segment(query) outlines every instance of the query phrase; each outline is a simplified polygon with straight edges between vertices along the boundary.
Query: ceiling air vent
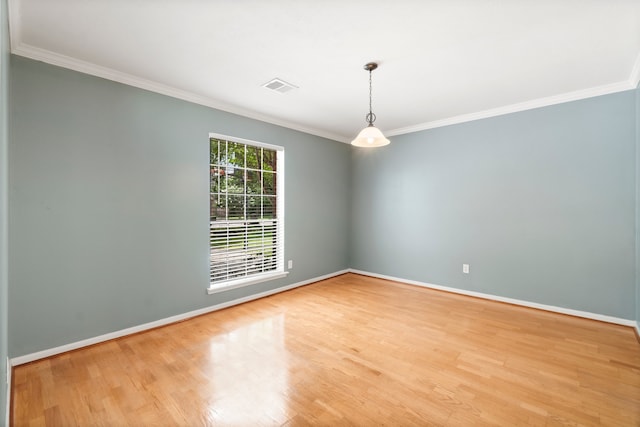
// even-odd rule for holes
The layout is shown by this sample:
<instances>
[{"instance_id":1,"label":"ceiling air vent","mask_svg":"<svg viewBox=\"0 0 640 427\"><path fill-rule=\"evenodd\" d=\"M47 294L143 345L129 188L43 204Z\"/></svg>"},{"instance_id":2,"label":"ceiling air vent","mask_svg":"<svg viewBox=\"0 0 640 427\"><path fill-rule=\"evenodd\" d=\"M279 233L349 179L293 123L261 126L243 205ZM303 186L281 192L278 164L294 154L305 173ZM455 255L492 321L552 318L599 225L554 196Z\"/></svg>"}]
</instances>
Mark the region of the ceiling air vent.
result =
<instances>
[{"instance_id":1,"label":"ceiling air vent","mask_svg":"<svg viewBox=\"0 0 640 427\"><path fill-rule=\"evenodd\" d=\"M285 93L293 89L296 89L297 87L278 78L275 78L270 81L262 85L264 87L280 93Z\"/></svg>"}]
</instances>

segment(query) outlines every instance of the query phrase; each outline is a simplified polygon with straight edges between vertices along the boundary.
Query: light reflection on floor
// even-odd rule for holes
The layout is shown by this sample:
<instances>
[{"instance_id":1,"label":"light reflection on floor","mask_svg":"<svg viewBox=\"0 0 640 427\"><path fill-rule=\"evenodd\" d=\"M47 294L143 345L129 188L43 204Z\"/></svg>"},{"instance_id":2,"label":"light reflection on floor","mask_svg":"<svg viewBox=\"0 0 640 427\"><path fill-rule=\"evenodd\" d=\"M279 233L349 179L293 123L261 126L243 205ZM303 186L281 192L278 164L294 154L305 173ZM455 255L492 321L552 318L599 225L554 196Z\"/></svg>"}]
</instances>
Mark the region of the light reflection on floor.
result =
<instances>
[{"instance_id":1,"label":"light reflection on floor","mask_svg":"<svg viewBox=\"0 0 640 427\"><path fill-rule=\"evenodd\" d=\"M289 387L288 362L288 356L285 346L285 314L279 314L238 328L213 338L210 344L210 357L211 363L207 372L212 387L208 410L211 422L222 422L226 425L239 426L280 424L286 422L289 417L286 398ZM250 371L245 368L251 366Z\"/></svg>"}]
</instances>

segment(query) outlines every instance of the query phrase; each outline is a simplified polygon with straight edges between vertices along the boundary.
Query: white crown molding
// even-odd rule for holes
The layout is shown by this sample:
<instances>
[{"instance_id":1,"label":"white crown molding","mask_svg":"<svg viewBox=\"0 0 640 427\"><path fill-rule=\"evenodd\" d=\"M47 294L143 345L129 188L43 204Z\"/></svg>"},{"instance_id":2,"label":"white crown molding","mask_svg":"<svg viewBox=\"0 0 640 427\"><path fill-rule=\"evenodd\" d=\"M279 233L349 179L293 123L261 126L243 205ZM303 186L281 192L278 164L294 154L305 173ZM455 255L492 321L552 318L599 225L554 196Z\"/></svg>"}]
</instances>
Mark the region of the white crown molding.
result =
<instances>
[{"instance_id":1,"label":"white crown molding","mask_svg":"<svg viewBox=\"0 0 640 427\"><path fill-rule=\"evenodd\" d=\"M461 115L444 119L406 127L385 131L385 135L390 136L395 136L456 124L518 112L589 98L604 95L635 89L629 81L625 81L567 93L533 100L468 114Z\"/></svg>"},{"instance_id":2,"label":"white crown molding","mask_svg":"<svg viewBox=\"0 0 640 427\"><path fill-rule=\"evenodd\" d=\"M10 359L11 366L17 366L85 347L133 334L156 328L178 322L191 318L227 308L233 306L310 284L348 273L348 270L342 270L299 282L256 294L181 314L136 326L98 336L52 348L21 356L15 357Z\"/></svg>"},{"instance_id":3,"label":"white crown molding","mask_svg":"<svg viewBox=\"0 0 640 427\"><path fill-rule=\"evenodd\" d=\"M532 302L472 291L433 284L374 273L349 268L349 272L362 275L393 281L442 291L495 301L562 314L626 326L634 327L638 327L638 323L634 320L624 319L616 317L594 313L571 309Z\"/></svg>"},{"instance_id":4,"label":"white crown molding","mask_svg":"<svg viewBox=\"0 0 640 427\"><path fill-rule=\"evenodd\" d=\"M21 24L22 20L21 17L20 0L8 0L7 5L9 26L10 44L11 52L15 48L21 44L21 33L22 35Z\"/></svg>"},{"instance_id":5,"label":"white crown molding","mask_svg":"<svg viewBox=\"0 0 640 427\"><path fill-rule=\"evenodd\" d=\"M294 130L345 143L349 142L347 137L316 129L302 126L298 124L217 101L213 99L156 82L84 61L25 44L18 41L14 43L12 38L12 53L17 55L102 78L179 99L219 110Z\"/></svg>"},{"instance_id":6,"label":"white crown molding","mask_svg":"<svg viewBox=\"0 0 640 427\"><path fill-rule=\"evenodd\" d=\"M639 83L640 83L640 52L636 58L636 59L629 78L629 84L633 89L637 88Z\"/></svg>"},{"instance_id":7,"label":"white crown molding","mask_svg":"<svg viewBox=\"0 0 640 427\"><path fill-rule=\"evenodd\" d=\"M190 92L108 68L22 43L21 37L19 0L8 0L11 50L14 54L91 75L103 78L197 104L313 135L348 144L352 138L350 137L303 126L296 123L280 119L228 104ZM628 80L614 83L509 105L492 109L461 115L390 130L382 130L386 136L396 136L456 124L554 105L634 89L640 84L640 54L639 52Z\"/></svg>"}]
</instances>

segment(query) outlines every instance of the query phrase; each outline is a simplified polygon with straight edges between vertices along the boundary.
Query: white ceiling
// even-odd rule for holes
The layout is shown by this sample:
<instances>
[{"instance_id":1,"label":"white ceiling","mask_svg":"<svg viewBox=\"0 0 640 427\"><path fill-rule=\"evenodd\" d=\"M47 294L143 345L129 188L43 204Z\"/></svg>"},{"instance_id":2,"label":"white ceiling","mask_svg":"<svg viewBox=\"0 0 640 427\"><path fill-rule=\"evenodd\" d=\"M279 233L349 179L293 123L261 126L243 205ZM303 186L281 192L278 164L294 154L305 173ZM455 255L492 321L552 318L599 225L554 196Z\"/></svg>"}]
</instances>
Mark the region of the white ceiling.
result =
<instances>
[{"instance_id":1,"label":"white ceiling","mask_svg":"<svg viewBox=\"0 0 640 427\"><path fill-rule=\"evenodd\" d=\"M635 88L640 76L640 0L323 0L9 0L12 53L62 66L341 141L350 141L366 123L365 115L368 111L368 73L361 68L369 61L379 61L379 69L373 72L373 109L379 119L375 122L388 136L576 99ZM300 88L283 94L264 89L261 85L277 77Z\"/></svg>"}]
</instances>

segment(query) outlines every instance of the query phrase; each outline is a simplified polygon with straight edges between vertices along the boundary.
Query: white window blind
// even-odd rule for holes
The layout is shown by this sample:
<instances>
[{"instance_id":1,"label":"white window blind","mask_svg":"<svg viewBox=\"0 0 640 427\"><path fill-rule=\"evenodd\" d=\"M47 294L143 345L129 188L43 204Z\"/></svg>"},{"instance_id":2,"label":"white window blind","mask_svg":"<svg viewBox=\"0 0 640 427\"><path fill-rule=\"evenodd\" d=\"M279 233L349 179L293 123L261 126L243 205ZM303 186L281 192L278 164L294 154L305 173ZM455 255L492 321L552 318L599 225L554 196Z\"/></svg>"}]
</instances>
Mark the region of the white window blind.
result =
<instances>
[{"instance_id":1,"label":"white window blind","mask_svg":"<svg viewBox=\"0 0 640 427\"><path fill-rule=\"evenodd\" d=\"M283 182L284 150L280 147L212 134L210 140L210 290L234 288L284 274L283 219Z\"/></svg>"}]
</instances>

